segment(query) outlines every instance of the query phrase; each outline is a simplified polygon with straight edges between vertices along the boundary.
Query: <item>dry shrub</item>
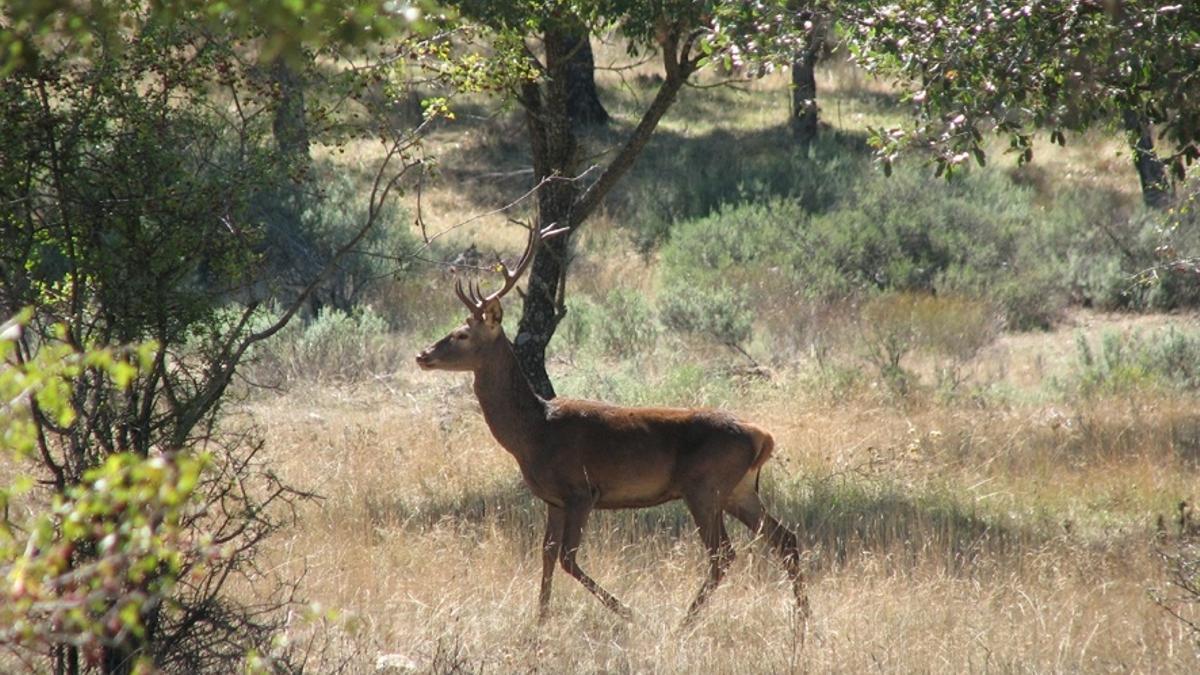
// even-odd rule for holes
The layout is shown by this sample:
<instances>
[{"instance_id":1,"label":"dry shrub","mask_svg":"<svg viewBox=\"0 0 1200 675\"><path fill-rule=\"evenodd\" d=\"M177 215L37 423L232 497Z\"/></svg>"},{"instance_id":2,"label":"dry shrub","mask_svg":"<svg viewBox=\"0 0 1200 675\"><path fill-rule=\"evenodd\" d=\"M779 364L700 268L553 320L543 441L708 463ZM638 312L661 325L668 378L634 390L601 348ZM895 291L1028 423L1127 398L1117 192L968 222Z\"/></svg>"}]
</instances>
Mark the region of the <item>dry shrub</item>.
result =
<instances>
[{"instance_id":1,"label":"dry shrub","mask_svg":"<svg viewBox=\"0 0 1200 675\"><path fill-rule=\"evenodd\" d=\"M862 306L859 316L860 339L865 357L878 371L881 379L894 393L902 397L908 395L917 378L913 372L901 364L904 359L911 352L922 352L933 360L937 388L943 392L953 393L963 381L963 369L981 349L994 340L999 332L1000 324L995 311L986 303L959 296L940 296L910 293L886 293L871 299Z\"/></svg>"}]
</instances>

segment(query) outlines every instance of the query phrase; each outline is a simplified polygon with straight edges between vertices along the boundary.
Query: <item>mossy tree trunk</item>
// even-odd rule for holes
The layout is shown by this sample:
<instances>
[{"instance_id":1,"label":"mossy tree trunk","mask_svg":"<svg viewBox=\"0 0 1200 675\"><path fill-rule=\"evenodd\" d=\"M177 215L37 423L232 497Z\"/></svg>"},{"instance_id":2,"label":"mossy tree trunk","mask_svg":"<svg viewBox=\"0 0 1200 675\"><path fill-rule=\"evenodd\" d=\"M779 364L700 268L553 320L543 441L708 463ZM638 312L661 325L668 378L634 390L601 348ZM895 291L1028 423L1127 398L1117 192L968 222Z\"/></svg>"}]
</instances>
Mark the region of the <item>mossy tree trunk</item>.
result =
<instances>
[{"instance_id":1,"label":"mossy tree trunk","mask_svg":"<svg viewBox=\"0 0 1200 675\"><path fill-rule=\"evenodd\" d=\"M701 56L694 53L696 34L684 36L673 30L660 37L665 76L652 102L645 110L640 121L608 164L589 183L580 177L578 139L571 115L571 92L567 73L572 66L581 30L579 26L559 23L543 32L544 62L536 64L543 76L540 81L522 85L518 100L525 110L535 179L538 189L537 201L539 226L554 225L571 228L565 235L548 240L537 251L530 270L529 286L514 343L518 360L536 392L544 398L556 396L545 366L546 349L565 313L565 281L570 261L569 250L571 238L633 164L689 76L696 70Z\"/></svg>"}]
</instances>

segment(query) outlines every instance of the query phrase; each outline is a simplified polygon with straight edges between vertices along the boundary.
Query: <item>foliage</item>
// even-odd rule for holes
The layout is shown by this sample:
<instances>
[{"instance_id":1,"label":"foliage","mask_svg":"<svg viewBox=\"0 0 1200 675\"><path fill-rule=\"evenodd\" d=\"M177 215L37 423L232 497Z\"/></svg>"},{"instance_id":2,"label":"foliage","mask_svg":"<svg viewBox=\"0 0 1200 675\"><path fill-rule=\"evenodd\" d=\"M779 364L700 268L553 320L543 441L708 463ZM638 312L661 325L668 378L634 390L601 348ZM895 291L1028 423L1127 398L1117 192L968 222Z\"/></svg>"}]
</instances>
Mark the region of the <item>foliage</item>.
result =
<instances>
[{"instance_id":1,"label":"foliage","mask_svg":"<svg viewBox=\"0 0 1200 675\"><path fill-rule=\"evenodd\" d=\"M304 290L307 283L338 254L339 248L359 230L364 222L373 217L380 224L368 232L354 249L341 256L326 281L313 291L311 304L316 310L326 306L348 313L384 280L397 279L412 270L402 259L402 255L417 248L416 240L406 226L402 209L395 203L383 204L378 214L371 215L368 200L363 198L357 178L327 162L318 162L298 179L267 186L253 201L253 217L262 222L266 262L274 274L270 282L271 295L282 300L291 299Z\"/></svg>"},{"instance_id":2,"label":"foliage","mask_svg":"<svg viewBox=\"0 0 1200 675\"><path fill-rule=\"evenodd\" d=\"M20 0L7 4L0 26L0 77L19 69L34 69L66 42L87 56L98 50L109 53L125 47L120 33L129 28L128 17L144 9L149 11L145 22L165 25L184 23L214 32L229 31L236 34L255 34L262 39L261 54L268 60L278 53L295 54L303 45L362 44L390 37L403 29L422 29L423 11L434 8L431 2L411 2L396 11L387 5L359 0L295 0L284 3L256 0L226 0L217 3L182 0L144 4L123 0L100 3L79 3L68 0Z\"/></svg>"},{"instance_id":3,"label":"foliage","mask_svg":"<svg viewBox=\"0 0 1200 675\"><path fill-rule=\"evenodd\" d=\"M651 351L658 334L658 327L652 310L642 294L633 289L615 288L606 297L603 304L603 318L598 327L598 337L605 350L614 355L627 356Z\"/></svg>"},{"instance_id":4,"label":"foliage","mask_svg":"<svg viewBox=\"0 0 1200 675\"><path fill-rule=\"evenodd\" d=\"M901 363L910 352L924 353L933 360L938 389L947 394L953 394L963 380L962 368L975 357L979 350L994 340L999 326L988 304L958 297L903 293L887 293L872 298L861 307L859 318L859 334L865 357L878 371L882 381L897 395L908 395L916 376Z\"/></svg>"},{"instance_id":5,"label":"foliage","mask_svg":"<svg viewBox=\"0 0 1200 675\"><path fill-rule=\"evenodd\" d=\"M24 660L45 656L54 670L75 672L83 659L98 659L105 672L127 672L143 658L165 672L229 671L252 649L267 654L295 602L295 581L254 568L262 543L294 518L294 503L309 496L281 482L258 457L263 442L253 428L222 425L226 393L248 351L284 328L312 291L381 219L388 197L415 159L413 135L384 124L364 127L385 149L359 227L351 229L270 324L254 324L276 278L262 263L270 249L259 199L290 178L288 162L271 143L270 117L279 100L248 55L256 36L213 31L203 21L164 22L156 4L114 5L121 25L80 59L81 42L69 32L47 40L36 61L0 79L0 306L6 313L36 307L5 359L11 364L64 361L70 365L28 402L30 415L14 427L33 440L27 483L42 487L6 497L13 507L44 515L30 534L61 555L48 567L23 571L26 595L40 583L26 619L33 627L62 618L67 622L22 644ZM234 599L227 591L229 581L256 570L255 597ZM92 572L109 577L100 597L91 596ZM111 557L125 555L159 558L153 566ZM130 353L112 349L115 344L150 345ZM125 603L119 579L141 600ZM106 632L97 641L87 637L97 620ZM104 520L110 510L131 511L123 520ZM61 603L65 617L42 602ZM217 547L218 556L201 544L208 539ZM78 530L74 514L91 529Z\"/></svg>"},{"instance_id":6,"label":"foliage","mask_svg":"<svg viewBox=\"0 0 1200 675\"><path fill-rule=\"evenodd\" d=\"M1128 111L1159 128L1160 135L1176 149L1170 161L1178 177L1200 154L1200 102L1193 79L1200 66L1200 5L1156 0L1130 0L1123 2L1085 2L1066 0L1032 3L1023 0L870 2L847 3L839 14L860 64L872 72L901 78L905 101L912 103L917 118L914 127L876 131L874 139L886 167L903 147L929 148L941 171L954 169L973 158L982 166L987 156L983 132L991 128L1010 139L1010 150L1022 162L1032 159L1032 135L1046 128L1053 142L1065 143L1065 133L1120 121Z\"/></svg>"},{"instance_id":7,"label":"foliage","mask_svg":"<svg viewBox=\"0 0 1200 675\"><path fill-rule=\"evenodd\" d=\"M102 465L86 470L80 482L55 495L48 511L25 511L25 517L15 522L8 505L32 489L28 475L18 474L10 485L0 486L0 508L6 516L0 527L0 570L7 583L0 609L0 643L33 647L53 645L66 639L83 650L92 663L100 661L103 647L116 647L128 641L129 636L145 637L146 622L169 596L182 568L185 555L202 547L202 542L188 540L180 526L206 461L203 456L163 455L144 457L127 452L109 455ZM0 338L0 358L7 366L0 374L0 399L11 402L0 414L0 451L22 462L32 459L39 441L35 413L67 427L75 420L71 382L87 369L109 379L115 391L125 391L138 375L151 367L156 346L150 342L136 349L97 348L83 353L58 339L46 343L27 360L19 356L19 337L33 313L28 311L6 324ZM76 565L82 551L91 561Z\"/></svg>"},{"instance_id":8,"label":"foliage","mask_svg":"<svg viewBox=\"0 0 1200 675\"><path fill-rule=\"evenodd\" d=\"M888 294L872 299L861 308L859 319L860 340L866 359L877 369L882 382L886 384L892 392L902 397L909 393L914 376L902 365L902 361L914 348L920 336L919 329L914 320L916 305L919 301L916 296L909 294Z\"/></svg>"},{"instance_id":9,"label":"foliage","mask_svg":"<svg viewBox=\"0 0 1200 675\"><path fill-rule=\"evenodd\" d=\"M669 240L675 223L705 217L725 206L750 202L768 202L775 198L786 197L794 199L808 212L823 212L837 206L857 189L869 167L870 153L856 136L825 133L821 135L802 153L779 147L787 140L769 136L748 150L751 140L720 129L706 137L665 147L647 155L635 170L636 178L622 195L614 194L613 202L621 198L622 219L634 227L639 249L648 252Z\"/></svg>"},{"instance_id":10,"label":"foliage","mask_svg":"<svg viewBox=\"0 0 1200 675\"><path fill-rule=\"evenodd\" d=\"M1143 387L1167 386L1189 391L1200 390L1200 334L1173 326L1148 334L1107 331L1100 336L1098 348L1081 335L1076 339L1077 370L1073 378L1073 385L1084 394L1119 393Z\"/></svg>"},{"instance_id":11,"label":"foliage","mask_svg":"<svg viewBox=\"0 0 1200 675\"><path fill-rule=\"evenodd\" d=\"M603 321L602 308L585 295L575 294L567 303L567 311L561 326L562 330L560 344L574 353L587 346L598 329L597 324Z\"/></svg>"},{"instance_id":12,"label":"foliage","mask_svg":"<svg viewBox=\"0 0 1200 675\"><path fill-rule=\"evenodd\" d=\"M1185 195L1163 213L1149 213L1132 224L1139 227L1133 238L1133 255L1123 262L1133 289L1122 297L1128 298L1127 306L1140 309L1170 310L1179 308L1200 306L1200 259L1193 254L1200 249L1200 176L1184 184Z\"/></svg>"},{"instance_id":13,"label":"foliage","mask_svg":"<svg viewBox=\"0 0 1200 675\"><path fill-rule=\"evenodd\" d=\"M1067 303L1070 284L1066 261L1072 250L1090 255L1104 244L1087 215L1076 211L1069 200L1044 210L1034 205L1031 193L1000 174L989 172L959 176L950 181L932 182L909 167L890 178L868 175L851 182L821 211L809 212L798 199L777 198L758 203L727 204L708 217L677 223L661 253L664 289L728 288L759 317L793 317L798 299L827 303L868 295L880 290L944 293L973 298L999 307L1009 327L1024 328L1047 326Z\"/></svg>"},{"instance_id":14,"label":"foliage","mask_svg":"<svg viewBox=\"0 0 1200 675\"><path fill-rule=\"evenodd\" d=\"M753 324L753 315L745 298L727 287L681 286L665 290L661 311L663 323L672 329L704 335L720 343L733 347L739 347L751 337Z\"/></svg>"},{"instance_id":15,"label":"foliage","mask_svg":"<svg viewBox=\"0 0 1200 675\"><path fill-rule=\"evenodd\" d=\"M387 322L368 305L362 305L349 312L334 308L324 308L308 322L293 322L273 339L256 350L251 359L253 378L259 382L296 382L353 381L367 375L382 375L395 371L402 361L407 365L409 357L389 339L390 331ZM267 314L266 321L271 321L278 315Z\"/></svg>"}]
</instances>

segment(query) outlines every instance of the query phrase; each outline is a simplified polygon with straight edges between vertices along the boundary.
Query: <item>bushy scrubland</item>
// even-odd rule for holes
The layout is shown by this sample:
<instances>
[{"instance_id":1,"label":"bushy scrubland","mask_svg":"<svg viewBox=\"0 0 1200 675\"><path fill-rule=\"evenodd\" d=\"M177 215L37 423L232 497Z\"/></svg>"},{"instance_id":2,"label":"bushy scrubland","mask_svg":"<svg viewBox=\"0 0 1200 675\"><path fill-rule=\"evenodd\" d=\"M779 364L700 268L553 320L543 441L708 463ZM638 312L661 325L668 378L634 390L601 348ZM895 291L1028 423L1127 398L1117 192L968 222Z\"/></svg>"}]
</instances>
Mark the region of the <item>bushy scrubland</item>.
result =
<instances>
[{"instance_id":1,"label":"bushy scrubland","mask_svg":"<svg viewBox=\"0 0 1200 675\"><path fill-rule=\"evenodd\" d=\"M696 629L673 630L700 578L703 560L689 517L681 505L594 515L581 552L584 568L639 611L633 626L618 624L567 576L556 576L553 620L540 628L533 620L543 512L477 415L467 376L416 373L410 356L462 319L450 272L409 260L409 269L364 286L352 308L321 307L262 347L247 371L251 380L284 385L284 393L254 393L246 407L267 429L279 470L325 496L278 552L279 566L311 570L303 585L310 597L348 612L339 638L353 667L452 672L528 670L649 672L1074 670L1191 671L1200 659L1195 631L1195 596L1180 581L1196 536L1188 505L1199 493L1200 419L1196 404L1200 342L1195 278L1161 266L1166 251L1196 250L1195 211L1145 212L1128 196L1065 180L1031 180L1027 169L988 167L937 180L916 160L884 178L854 135L833 131L808 152L791 153L760 130L755 143L666 141L577 243L563 321L550 348L550 369L559 393L631 405L709 406L730 410L773 431L779 445L763 476L764 500L801 534L813 583L814 621L800 629L788 611L781 575L745 532L736 535L740 562ZM492 254L441 241L424 248L413 237L375 251L417 250L428 260L485 262ZM520 313L516 294L505 305L510 336Z\"/></svg>"}]
</instances>

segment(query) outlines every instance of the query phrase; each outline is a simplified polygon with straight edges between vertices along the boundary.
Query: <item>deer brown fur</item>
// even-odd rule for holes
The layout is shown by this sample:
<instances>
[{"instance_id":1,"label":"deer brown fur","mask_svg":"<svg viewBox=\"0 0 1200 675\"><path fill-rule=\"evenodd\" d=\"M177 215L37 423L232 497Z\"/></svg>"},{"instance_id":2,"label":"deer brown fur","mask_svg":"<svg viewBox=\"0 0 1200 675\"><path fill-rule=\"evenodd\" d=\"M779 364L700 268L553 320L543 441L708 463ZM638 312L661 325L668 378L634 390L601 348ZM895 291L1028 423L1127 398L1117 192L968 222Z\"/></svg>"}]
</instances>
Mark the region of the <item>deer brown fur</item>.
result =
<instances>
[{"instance_id":1,"label":"deer brown fur","mask_svg":"<svg viewBox=\"0 0 1200 675\"><path fill-rule=\"evenodd\" d=\"M702 409L630 408L589 401L560 398L545 400L537 396L521 371L511 343L503 333L500 297L512 287L526 266L538 238L531 236L530 246L515 273L504 268L506 287L487 297L458 288L458 295L472 311L465 324L417 355L420 368L474 372L474 391L493 436L516 459L529 490L547 504L539 614L544 618L549 604L552 575L556 562L612 610L627 619L631 611L589 577L575 561L586 522L593 509L643 508L682 498L696 522L709 557L709 573L687 612L690 621L718 584L734 557L722 515L728 512L766 540L782 558L794 588L798 608L807 615L807 602L796 537L765 511L757 492L758 472L774 450L773 438L767 431L722 412Z\"/></svg>"}]
</instances>

